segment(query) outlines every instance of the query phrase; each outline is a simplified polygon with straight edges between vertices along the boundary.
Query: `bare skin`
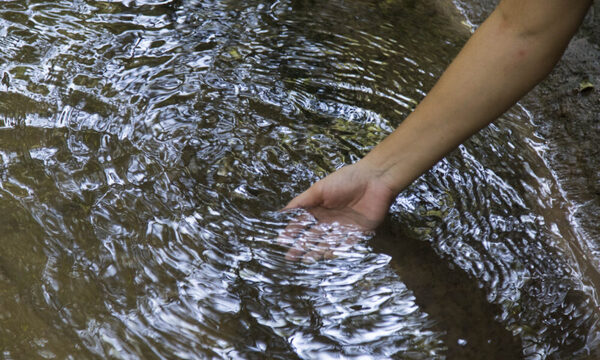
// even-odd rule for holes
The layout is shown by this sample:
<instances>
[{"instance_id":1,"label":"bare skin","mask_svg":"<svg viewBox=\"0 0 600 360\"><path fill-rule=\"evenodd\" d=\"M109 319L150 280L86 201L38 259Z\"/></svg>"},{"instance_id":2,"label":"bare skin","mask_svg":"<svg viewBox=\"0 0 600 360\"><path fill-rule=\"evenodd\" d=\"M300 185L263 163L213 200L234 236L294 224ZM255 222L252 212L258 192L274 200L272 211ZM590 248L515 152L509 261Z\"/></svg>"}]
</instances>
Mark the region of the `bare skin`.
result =
<instances>
[{"instance_id":1,"label":"bare skin","mask_svg":"<svg viewBox=\"0 0 600 360\"><path fill-rule=\"evenodd\" d=\"M291 246L285 257L290 260L312 261L330 257L336 247L356 241L356 232L372 232L383 220L396 196L407 186L465 140L505 112L547 75L558 61L592 3L591 0L504 0L474 34L425 98L397 129L356 164L346 166L314 184L307 190L292 200L283 210L305 208L314 218L305 213L293 222L280 235L279 241Z\"/></svg>"}]
</instances>

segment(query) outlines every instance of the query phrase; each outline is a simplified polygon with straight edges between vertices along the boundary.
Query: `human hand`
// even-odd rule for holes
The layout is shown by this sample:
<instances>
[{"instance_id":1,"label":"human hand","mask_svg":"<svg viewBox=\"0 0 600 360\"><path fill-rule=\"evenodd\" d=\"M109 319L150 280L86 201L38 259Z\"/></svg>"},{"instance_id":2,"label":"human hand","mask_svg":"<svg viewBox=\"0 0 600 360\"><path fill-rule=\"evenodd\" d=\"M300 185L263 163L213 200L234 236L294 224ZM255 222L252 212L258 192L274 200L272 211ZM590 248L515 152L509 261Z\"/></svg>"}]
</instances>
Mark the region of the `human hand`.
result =
<instances>
[{"instance_id":1,"label":"human hand","mask_svg":"<svg viewBox=\"0 0 600 360\"><path fill-rule=\"evenodd\" d=\"M312 262L322 259L333 258L334 250L350 246L374 231L377 226L382 222L397 194L380 178L377 172L360 163L344 167L312 185L309 189L292 200L283 210L302 208L307 211L298 215L280 234L278 240L280 244L290 247L286 254L286 259L294 261Z\"/></svg>"}]
</instances>

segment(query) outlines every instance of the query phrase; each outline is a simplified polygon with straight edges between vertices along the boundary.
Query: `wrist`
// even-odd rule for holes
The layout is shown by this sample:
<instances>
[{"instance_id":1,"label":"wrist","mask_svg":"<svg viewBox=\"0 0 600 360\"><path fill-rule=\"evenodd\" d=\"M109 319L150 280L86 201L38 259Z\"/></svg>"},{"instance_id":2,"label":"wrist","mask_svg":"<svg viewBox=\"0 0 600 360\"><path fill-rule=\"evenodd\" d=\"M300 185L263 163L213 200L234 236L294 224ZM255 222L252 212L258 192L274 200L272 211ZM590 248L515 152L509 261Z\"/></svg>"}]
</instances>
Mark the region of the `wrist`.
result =
<instances>
[{"instance_id":1,"label":"wrist","mask_svg":"<svg viewBox=\"0 0 600 360\"><path fill-rule=\"evenodd\" d=\"M375 183L381 187L385 187L389 192L392 201L408 184L404 185L406 181L403 177L401 173L397 173L396 169L398 165L392 158L386 158L378 156L377 152L372 151L354 165L359 169L359 172L365 174L369 177L371 182Z\"/></svg>"},{"instance_id":2,"label":"wrist","mask_svg":"<svg viewBox=\"0 0 600 360\"><path fill-rule=\"evenodd\" d=\"M369 174L387 187L396 195L398 194L420 175L415 162L415 152L407 150L411 148L410 144L399 138L397 130L372 150L362 159L356 164L363 168L364 172Z\"/></svg>"}]
</instances>

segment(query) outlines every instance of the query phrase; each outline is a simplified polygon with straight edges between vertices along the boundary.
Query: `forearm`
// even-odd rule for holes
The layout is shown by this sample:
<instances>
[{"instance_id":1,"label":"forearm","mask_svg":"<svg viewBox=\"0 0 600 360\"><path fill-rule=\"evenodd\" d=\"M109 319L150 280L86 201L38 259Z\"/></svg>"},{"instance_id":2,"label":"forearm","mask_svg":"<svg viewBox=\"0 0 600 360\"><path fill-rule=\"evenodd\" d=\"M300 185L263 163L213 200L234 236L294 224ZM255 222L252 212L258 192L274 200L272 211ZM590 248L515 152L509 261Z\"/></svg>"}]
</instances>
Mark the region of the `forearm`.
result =
<instances>
[{"instance_id":1,"label":"forearm","mask_svg":"<svg viewBox=\"0 0 600 360\"><path fill-rule=\"evenodd\" d=\"M502 114L549 73L562 54L571 37L576 30L591 2L586 0L504 0L475 33L427 96L409 117L387 138L369 153L361 162L380 173L382 179L394 192L398 193L462 142Z\"/></svg>"}]
</instances>

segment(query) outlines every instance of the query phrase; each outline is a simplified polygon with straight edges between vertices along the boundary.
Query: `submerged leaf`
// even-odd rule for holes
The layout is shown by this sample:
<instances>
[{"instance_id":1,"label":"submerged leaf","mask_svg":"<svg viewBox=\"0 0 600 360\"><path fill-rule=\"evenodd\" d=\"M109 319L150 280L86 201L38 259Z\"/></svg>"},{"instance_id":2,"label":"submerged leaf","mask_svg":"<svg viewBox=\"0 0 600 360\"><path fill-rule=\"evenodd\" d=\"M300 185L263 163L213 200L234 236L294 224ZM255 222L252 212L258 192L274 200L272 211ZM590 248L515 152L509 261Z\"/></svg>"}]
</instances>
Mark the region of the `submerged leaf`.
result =
<instances>
[{"instance_id":1,"label":"submerged leaf","mask_svg":"<svg viewBox=\"0 0 600 360\"><path fill-rule=\"evenodd\" d=\"M241 58L241 56L237 49L233 48L231 48L228 52L233 58L237 60Z\"/></svg>"},{"instance_id":2,"label":"submerged leaf","mask_svg":"<svg viewBox=\"0 0 600 360\"><path fill-rule=\"evenodd\" d=\"M580 82L578 91L581 93L588 92L594 89L595 85L588 80L583 80L585 81Z\"/></svg>"}]
</instances>

